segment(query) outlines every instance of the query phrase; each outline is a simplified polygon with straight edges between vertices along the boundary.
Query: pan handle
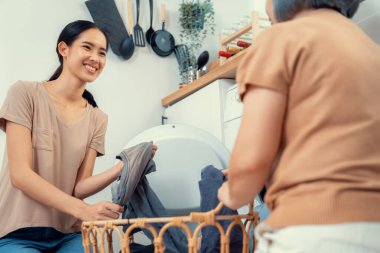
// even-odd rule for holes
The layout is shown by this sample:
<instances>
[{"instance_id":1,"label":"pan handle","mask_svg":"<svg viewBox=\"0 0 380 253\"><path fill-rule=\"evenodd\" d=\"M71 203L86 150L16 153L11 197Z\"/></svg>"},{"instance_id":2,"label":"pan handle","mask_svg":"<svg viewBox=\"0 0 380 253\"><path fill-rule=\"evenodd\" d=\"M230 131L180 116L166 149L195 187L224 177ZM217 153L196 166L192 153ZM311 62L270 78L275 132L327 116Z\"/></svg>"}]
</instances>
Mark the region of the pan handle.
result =
<instances>
[{"instance_id":1,"label":"pan handle","mask_svg":"<svg viewBox=\"0 0 380 253\"><path fill-rule=\"evenodd\" d=\"M136 0L136 6L137 12L136 19L136 23L139 23L139 19L140 7L140 0Z\"/></svg>"},{"instance_id":2,"label":"pan handle","mask_svg":"<svg viewBox=\"0 0 380 253\"><path fill-rule=\"evenodd\" d=\"M149 0L150 12L150 27L152 27L153 17L153 0Z\"/></svg>"},{"instance_id":3,"label":"pan handle","mask_svg":"<svg viewBox=\"0 0 380 253\"><path fill-rule=\"evenodd\" d=\"M166 21L166 7L165 0L162 0L161 13L162 18L162 22L165 23Z\"/></svg>"},{"instance_id":4,"label":"pan handle","mask_svg":"<svg viewBox=\"0 0 380 253\"><path fill-rule=\"evenodd\" d=\"M132 33L132 22L131 7L131 0L127 0L127 10L128 18L129 32L130 36Z\"/></svg>"}]
</instances>

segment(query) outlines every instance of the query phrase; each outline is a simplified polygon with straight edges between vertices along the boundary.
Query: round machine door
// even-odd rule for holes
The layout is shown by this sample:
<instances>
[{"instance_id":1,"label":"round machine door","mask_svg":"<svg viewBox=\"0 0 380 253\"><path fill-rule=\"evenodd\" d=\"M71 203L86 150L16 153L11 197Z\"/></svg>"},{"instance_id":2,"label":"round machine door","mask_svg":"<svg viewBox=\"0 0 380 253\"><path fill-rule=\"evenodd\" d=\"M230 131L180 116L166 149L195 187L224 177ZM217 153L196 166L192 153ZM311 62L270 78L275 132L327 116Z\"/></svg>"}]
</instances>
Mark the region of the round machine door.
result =
<instances>
[{"instance_id":1,"label":"round machine door","mask_svg":"<svg viewBox=\"0 0 380 253\"><path fill-rule=\"evenodd\" d=\"M135 136L124 148L128 148L143 142L152 141L158 148L154 158L156 165L156 171L147 175L148 180L150 185L170 214L176 215L185 214L191 211L199 210L200 202L200 194L198 182L201 178L201 170L210 164L219 169L226 169L229 158L229 152L223 144L216 137L205 131L197 128L184 125L175 125L169 124L151 128Z\"/></svg>"}]
</instances>

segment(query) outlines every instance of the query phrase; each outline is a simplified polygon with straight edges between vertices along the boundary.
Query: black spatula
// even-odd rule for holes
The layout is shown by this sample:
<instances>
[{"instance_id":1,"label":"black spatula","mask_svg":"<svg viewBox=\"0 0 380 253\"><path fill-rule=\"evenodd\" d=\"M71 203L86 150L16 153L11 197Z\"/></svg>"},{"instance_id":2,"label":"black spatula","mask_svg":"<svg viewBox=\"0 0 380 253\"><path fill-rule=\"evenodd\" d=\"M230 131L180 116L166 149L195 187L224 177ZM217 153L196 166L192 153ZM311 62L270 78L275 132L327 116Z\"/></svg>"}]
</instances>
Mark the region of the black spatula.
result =
<instances>
[{"instance_id":1,"label":"black spatula","mask_svg":"<svg viewBox=\"0 0 380 253\"><path fill-rule=\"evenodd\" d=\"M139 47L145 47L145 38L144 33L142 28L139 24L140 5L140 0L136 0L136 6L137 12L136 23L134 27L134 37L135 45Z\"/></svg>"}]
</instances>

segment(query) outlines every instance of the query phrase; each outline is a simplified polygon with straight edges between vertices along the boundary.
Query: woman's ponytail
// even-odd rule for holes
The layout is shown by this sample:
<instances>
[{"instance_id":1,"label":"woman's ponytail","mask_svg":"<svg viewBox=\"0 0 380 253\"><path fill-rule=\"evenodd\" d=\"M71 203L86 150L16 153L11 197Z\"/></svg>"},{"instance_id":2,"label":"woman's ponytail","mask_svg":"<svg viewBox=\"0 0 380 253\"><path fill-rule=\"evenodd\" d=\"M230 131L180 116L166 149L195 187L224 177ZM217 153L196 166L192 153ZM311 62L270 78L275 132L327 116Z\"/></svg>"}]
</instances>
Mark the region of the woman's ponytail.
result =
<instances>
[{"instance_id":1,"label":"woman's ponytail","mask_svg":"<svg viewBox=\"0 0 380 253\"><path fill-rule=\"evenodd\" d=\"M56 70L52 76L50 77L49 81L52 81L58 79L58 78L61 74L63 69L63 67L61 63L60 65Z\"/></svg>"},{"instance_id":2,"label":"woman's ponytail","mask_svg":"<svg viewBox=\"0 0 380 253\"><path fill-rule=\"evenodd\" d=\"M94 99L93 95L86 89L85 88L83 95L82 93L82 97L86 99L90 105L91 104L94 108L98 107L97 104Z\"/></svg>"}]
</instances>

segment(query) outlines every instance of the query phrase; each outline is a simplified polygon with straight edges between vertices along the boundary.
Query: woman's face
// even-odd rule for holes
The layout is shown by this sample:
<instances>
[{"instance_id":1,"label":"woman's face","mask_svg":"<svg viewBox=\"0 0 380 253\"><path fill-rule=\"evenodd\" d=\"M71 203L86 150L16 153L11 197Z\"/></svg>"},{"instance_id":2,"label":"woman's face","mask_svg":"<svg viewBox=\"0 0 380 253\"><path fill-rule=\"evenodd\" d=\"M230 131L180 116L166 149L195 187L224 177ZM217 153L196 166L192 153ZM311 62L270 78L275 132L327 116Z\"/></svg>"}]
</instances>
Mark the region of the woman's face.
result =
<instances>
[{"instance_id":1,"label":"woman's face","mask_svg":"<svg viewBox=\"0 0 380 253\"><path fill-rule=\"evenodd\" d=\"M266 3L266 12L270 20L273 24L276 23L277 23L276 17L275 17L274 13L273 0L267 0Z\"/></svg>"},{"instance_id":2,"label":"woman's face","mask_svg":"<svg viewBox=\"0 0 380 253\"><path fill-rule=\"evenodd\" d=\"M99 75L103 69L105 65L106 61L106 52L107 42L105 37L103 33L97 29L93 28L85 31L81 33L73 43L68 47L67 46L61 54L63 56L64 62L63 61L64 71L66 67L76 78L83 82L91 82L95 80Z\"/></svg>"}]
</instances>

